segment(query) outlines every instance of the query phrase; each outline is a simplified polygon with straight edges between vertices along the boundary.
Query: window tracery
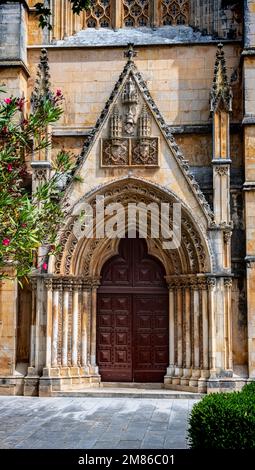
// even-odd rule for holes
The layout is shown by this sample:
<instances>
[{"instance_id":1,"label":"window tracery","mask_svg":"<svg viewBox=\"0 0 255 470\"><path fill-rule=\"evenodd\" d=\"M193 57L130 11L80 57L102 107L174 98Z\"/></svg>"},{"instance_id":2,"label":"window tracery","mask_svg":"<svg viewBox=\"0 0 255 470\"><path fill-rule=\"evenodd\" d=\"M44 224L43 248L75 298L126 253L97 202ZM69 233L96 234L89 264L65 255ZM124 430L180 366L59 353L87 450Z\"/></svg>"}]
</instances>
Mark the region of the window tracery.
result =
<instances>
[{"instance_id":1,"label":"window tracery","mask_svg":"<svg viewBox=\"0 0 255 470\"><path fill-rule=\"evenodd\" d=\"M111 27L111 0L91 0L91 6L90 10L86 13L86 26L89 28L99 28L97 27L106 28Z\"/></svg>"},{"instance_id":2,"label":"window tracery","mask_svg":"<svg viewBox=\"0 0 255 470\"><path fill-rule=\"evenodd\" d=\"M161 0L161 25L189 25L189 0Z\"/></svg>"},{"instance_id":3,"label":"window tracery","mask_svg":"<svg viewBox=\"0 0 255 470\"><path fill-rule=\"evenodd\" d=\"M123 0L124 12L124 27L137 27L150 26L150 1L146 0Z\"/></svg>"}]
</instances>

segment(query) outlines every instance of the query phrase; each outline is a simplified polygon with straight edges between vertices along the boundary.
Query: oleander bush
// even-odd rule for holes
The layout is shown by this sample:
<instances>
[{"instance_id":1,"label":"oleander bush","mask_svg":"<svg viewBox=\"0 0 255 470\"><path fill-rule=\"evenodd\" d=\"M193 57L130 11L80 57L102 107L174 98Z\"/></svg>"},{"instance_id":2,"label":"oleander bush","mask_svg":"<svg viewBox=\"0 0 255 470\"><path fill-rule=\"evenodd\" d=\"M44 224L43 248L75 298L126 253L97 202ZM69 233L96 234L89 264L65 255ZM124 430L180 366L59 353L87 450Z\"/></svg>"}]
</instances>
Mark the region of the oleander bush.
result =
<instances>
[{"instance_id":1,"label":"oleander bush","mask_svg":"<svg viewBox=\"0 0 255 470\"><path fill-rule=\"evenodd\" d=\"M192 449L227 449L232 450L255 449L255 382L244 387L243 391L239 392L211 394L206 396L198 403L193 408L190 416L188 434L189 444Z\"/></svg>"}]
</instances>

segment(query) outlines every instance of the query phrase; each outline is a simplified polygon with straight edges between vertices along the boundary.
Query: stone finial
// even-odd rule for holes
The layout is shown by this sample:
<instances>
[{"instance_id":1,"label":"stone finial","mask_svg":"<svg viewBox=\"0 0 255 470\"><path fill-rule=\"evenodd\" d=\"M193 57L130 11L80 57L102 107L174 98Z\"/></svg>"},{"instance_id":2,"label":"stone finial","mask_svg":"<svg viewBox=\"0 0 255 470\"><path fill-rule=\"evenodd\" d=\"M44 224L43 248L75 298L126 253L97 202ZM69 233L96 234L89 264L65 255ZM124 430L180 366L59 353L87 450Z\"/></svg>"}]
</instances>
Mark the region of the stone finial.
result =
<instances>
[{"instance_id":1,"label":"stone finial","mask_svg":"<svg viewBox=\"0 0 255 470\"><path fill-rule=\"evenodd\" d=\"M216 60L214 70L214 75L213 84L210 96L211 113L215 113L220 105L223 105L225 111L229 113L232 112L232 97L233 99L232 89L228 80L225 56L223 46L223 44L219 43L216 55Z\"/></svg>"},{"instance_id":2,"label":"stone finial","mask_svg":"<svg viewBox=\"0 0 255 470\"><path fill-rule=\"evenodd\" d=\"M38 65L37 74L33 91L31 97L31 101L32 109L35 110L39 104L42 97L46 97L50 95L50 77L48 60L47 49L41 49L40 60Z\"/></svg>"},{"instance_id":3,"label":"stone finial","mask_svg":"<svg viewBox=\"0 0 255 470\"><path fill-rule=\"evenodd\" d=\"M133 62L134 57L138 56L137 55L137 51L134 50L134 43L130 43L127 45L127 49L128 50L124 51L124 57L128 58L129 63L130 62Z\"/></svg>"}]
</instances>

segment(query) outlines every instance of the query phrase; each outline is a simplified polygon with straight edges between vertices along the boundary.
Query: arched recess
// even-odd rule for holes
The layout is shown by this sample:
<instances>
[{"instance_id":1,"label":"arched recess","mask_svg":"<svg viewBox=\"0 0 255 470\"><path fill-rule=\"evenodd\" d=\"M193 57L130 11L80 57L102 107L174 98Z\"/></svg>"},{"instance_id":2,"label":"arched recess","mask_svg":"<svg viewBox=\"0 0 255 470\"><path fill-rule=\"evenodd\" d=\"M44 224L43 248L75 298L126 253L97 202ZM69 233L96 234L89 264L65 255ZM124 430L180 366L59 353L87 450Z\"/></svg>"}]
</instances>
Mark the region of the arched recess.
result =
<instances>
[{"instance_id":1,"label":"arched recess","mask_svg":"<svg viewBox=\"0 0 255 470\"><path fill-rule=\"evenodd\" d=\"M200 391L204 390L206 378L209 377L209 364L214 360L209 349L210 344L209 340L211 293L207 275L213 272L214 264L206 231L189 207L180 201L174 193L146 180L128 177L105 185L84 196L71 210L66 224L60 236L61 249L54 263L50 262L49 276L46 287L48 294L47 322L50 326L49 335L52 330L51 349L47 357L48 364L65 368L71 366L73 370L82 375L91 374L101 380L96 360L97 338L97 294L100 287L100 279L103 265L118 253L120 239L77 237L74 228L84 201L96 211L96 197L104 195L104 207L116 202L121 204L126 215L129 203L143 203L140 214L144 220L147 215L150 222L151 212L146 213L146 207L152 203L169 203L171 223L173 203L181 203L182 208L181 219L181 242L173 249L164 249L161 233L158 238L147 237L148 254L160 261L164 268L166 281L168 285L169 304L169 366L166 371L165 383L175 385L188 385L196 388L199 382ZM128 229L127 218L124 218L123 225L124 235ZM163 228L169 228L169 224L160 218ZM137 230L135 218L129 228ZM105 222L111 220L112 215L105 215ZM54 307L52 312L52 297Z\"/></svg>"},{"instance_id":2,"label":"arched recess","mask_svg":"<svg viewBox=\"0 0 255 470\"><path fill-rule=\"evenodd\" d=\"M135 178L127 178L129 179L116 181L96 189L82 198L74 207L60 236L61 249L55 260L50 263L49 270L54 274L80 276L87 278L99 276L103 263L117 252L119 239L75 237L74 226L79 217L78 210L84 201L92 207L95 215L96 200L97 196L104 196L104 202L105 206L115 203L119 203L124 207L126 216L129 203L150 205L155 202L160 208L162 203L168 203L170 207L170 221L173 204L180 203L182 208L181 225L181 244L175 249L163 249L162 244L163 240L161 234L157 239L148 236L148 250L163 263L168 276L186 274L210 273L213 269L213 258L209 241L205 232L192 212L174 193L150 182ZM146 208L141 208L141 217L147 217ZM159 216L160 223L167 231L168 227ZM123 229L124 233L128 230L127 217ZM148 224L150 227L151 215L148 211ZM112 216L105 216L104 223L109 220ZM134 224L135 231L138 225Z\"/></svg>"}]
</instances>

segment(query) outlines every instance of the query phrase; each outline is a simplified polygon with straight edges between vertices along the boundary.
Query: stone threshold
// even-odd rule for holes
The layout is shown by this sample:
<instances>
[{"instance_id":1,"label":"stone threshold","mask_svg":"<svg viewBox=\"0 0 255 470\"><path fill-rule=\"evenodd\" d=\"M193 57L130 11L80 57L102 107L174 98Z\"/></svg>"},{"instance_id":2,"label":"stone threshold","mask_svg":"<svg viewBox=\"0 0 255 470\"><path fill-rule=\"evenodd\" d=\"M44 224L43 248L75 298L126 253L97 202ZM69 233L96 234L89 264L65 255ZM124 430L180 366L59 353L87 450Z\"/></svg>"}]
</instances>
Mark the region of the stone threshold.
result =
<instances>
[{"instance_id":1,"label":"stone threshold","mask_svg":"<svg viewBox=\"0 0 255 470\"><path fill-rule=\"evenodd\" d=\"M172 390L160 389L161 388L155 389L141 388L141 385L139 388L127 387L105 387L99 386L101 387L90 389L92 388L87 388L79 391L75 390L63 391L52 391L51 394L52 397L78 397L82 398L87 397L110 398L136 398L169 399L192 399L197 400L203 397L205 394Z\"/></svg>"}]
</instances>

